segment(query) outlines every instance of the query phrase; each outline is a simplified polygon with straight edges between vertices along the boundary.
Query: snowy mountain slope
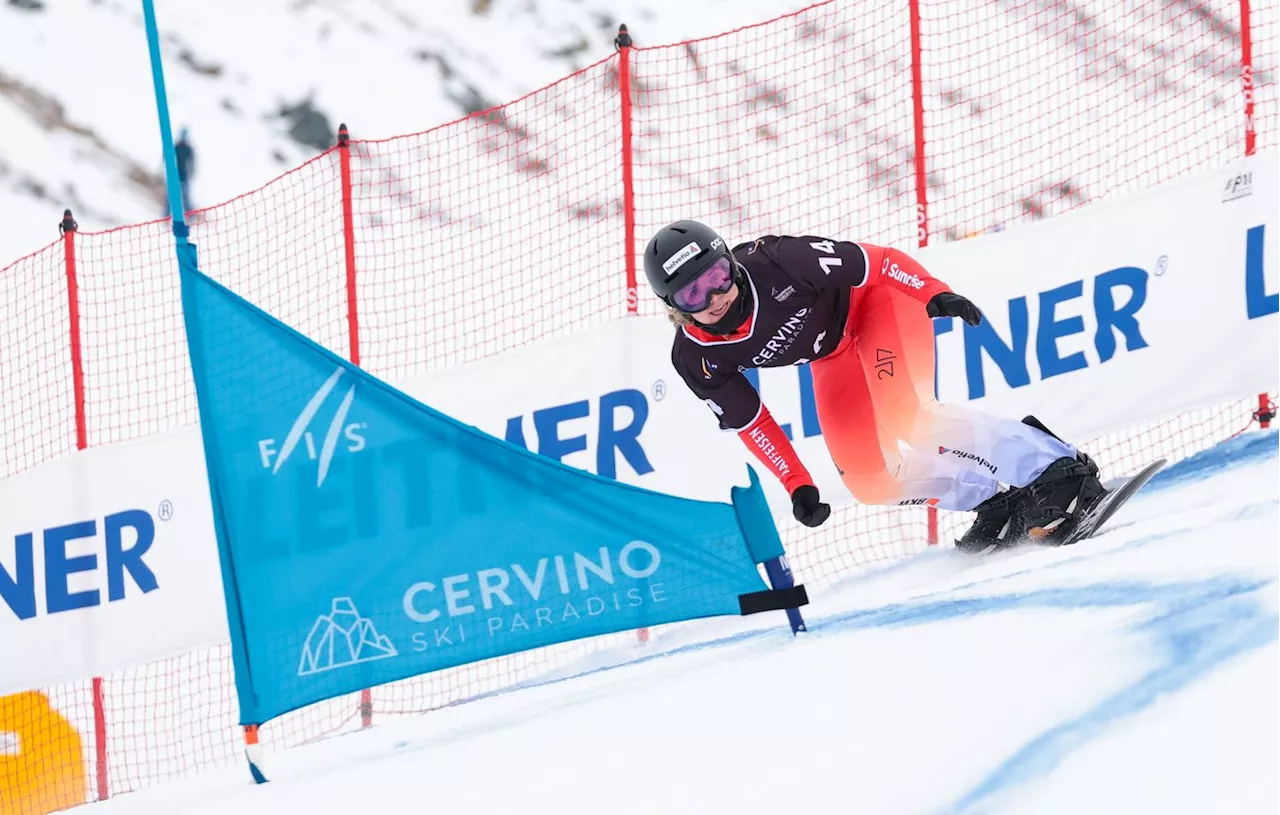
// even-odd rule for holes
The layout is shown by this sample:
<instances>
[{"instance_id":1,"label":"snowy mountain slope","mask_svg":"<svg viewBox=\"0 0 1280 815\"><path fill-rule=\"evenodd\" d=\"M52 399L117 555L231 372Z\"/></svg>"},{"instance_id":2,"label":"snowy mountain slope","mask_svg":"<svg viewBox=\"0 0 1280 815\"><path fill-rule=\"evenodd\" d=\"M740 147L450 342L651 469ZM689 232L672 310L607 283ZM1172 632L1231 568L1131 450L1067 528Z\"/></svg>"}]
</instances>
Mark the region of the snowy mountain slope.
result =
<instances>
[{"instance_id":1,"label":"snowy mountain slope","mask_svg":"<svg viewBox=\"0 0 1280 815\"><path fill-rule=\"evenodd\" d=\"M253 786L241 765L94 804L95 812L269 812L301 804L325 811L405 812L466 807L491 812L698 812L851 811L883 813L1264 813L1280 805L1275 729L1278 673L1277 433L1252 432L1174 465L1117 514L1113 531L1069 548L1026 548L991 558L973 558L951 549L932 551L815 594L805 612L810 631L793 639L782 620L715 620L685 627L681 637L602 654L558 679L270 756L268 786Z\"/></svg>"},{"instance_id":2,"label":"snowy mountain slope","mask_svg":"<svg viewBox=\"0 0 1280 815\"><path fill-rule=\"evenodd\" d=\"M802 0L699 0L697 15L678 0L307 0L239 0L199 3L157 2L173 125L189 127L198 153L193 205L207 206L249 191L332 144L338 122L347 122L354 138L382 138L423 130L528 93L611 54L618 22L626 22L640 47L713 34L801 9ZM931 37L925 60L936 234L959 236L1023 217L1038 217L1114 191L1129 175L1146 181L1236 156L1240 131L1237 4L1181 2L994 3L982 7L940 0L924 4L922 24ZM63 207L72 206L82 229L99 230L164 214L160 149L140 3L135 0L16 0L0 6L0 267L55 238ZM790 161L816 160L793 138L811 129L858 134L841 148L856 150L869 178L912 211L910 112L877 72L892 68L900 76L909 57L895 31L905 36L905 14L895 3L857 6L865 31L832 32L852 45L848 93L814 109L814 122L743 116L742 127L769 143L791 131L791 151L755 157L751 177L764 181ZM1261 123L1274 122L1276 2L1254 3L1256 80ZM1096 154L1107 131L1118 142L1186 153L1181 165L1144 171L1140 154L1109 164ZM807 76L760 76L779 98L804 96ZM1080 87L1068 100L1048 102L1047 89L1064 85ZM1009 36L1017 36L1017 54L1002 47Z\"/></svg>"},{"instance_id":3,"label":"snowy mountain slope","mask_svg":"<svg viewBox=\"0 0 1280 815\"><path fill-rule=\"evenodd\" d=\"M703 14L696 21L671 0L539 0L535 2L436 0L428 4L397 0L240 0L199 4L157 1L173 127L189 126L198 161L194 205L208 206L254 189L332 144L340 121L348 123L354 137L379 138L423 130L525 94L612 53L618 22L628 22L639 42L658 42L711 33L799 8L798 0L739 2L702 0ZM33 0L0 5L0 164L0 267L55 238L63 207L72 206L82 229L96 230L158 217L165 213L162 158L141 5L137 0Z\"/></svg>"}]
</instances>

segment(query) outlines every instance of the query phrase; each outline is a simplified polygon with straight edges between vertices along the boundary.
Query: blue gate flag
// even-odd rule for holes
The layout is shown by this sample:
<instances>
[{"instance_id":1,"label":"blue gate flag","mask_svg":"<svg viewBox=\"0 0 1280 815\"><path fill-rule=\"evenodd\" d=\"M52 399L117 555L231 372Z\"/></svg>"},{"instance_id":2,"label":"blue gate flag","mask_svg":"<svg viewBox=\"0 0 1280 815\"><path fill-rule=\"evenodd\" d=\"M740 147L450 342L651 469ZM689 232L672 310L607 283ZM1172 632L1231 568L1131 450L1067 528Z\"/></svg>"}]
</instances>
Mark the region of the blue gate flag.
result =
<instances>
[{"instance_id":1,"label":"blue gate flag","mask_svg":"<svg viewBox=\"0 0 1280 815\"><path fill-rule=\"evenodd\" d=\"M183 305L220 556L242 724L258 724L307 704L427 672L574 639L707 616L747 613L739 597L768 590L756 565L782 555L782 546L754 472L748 488L733 487L730 503L696 501L649 491L578 470L468 426L417 401L324 348L200 273L192 264L181 264Z\"/></svg>"}]
</instances>

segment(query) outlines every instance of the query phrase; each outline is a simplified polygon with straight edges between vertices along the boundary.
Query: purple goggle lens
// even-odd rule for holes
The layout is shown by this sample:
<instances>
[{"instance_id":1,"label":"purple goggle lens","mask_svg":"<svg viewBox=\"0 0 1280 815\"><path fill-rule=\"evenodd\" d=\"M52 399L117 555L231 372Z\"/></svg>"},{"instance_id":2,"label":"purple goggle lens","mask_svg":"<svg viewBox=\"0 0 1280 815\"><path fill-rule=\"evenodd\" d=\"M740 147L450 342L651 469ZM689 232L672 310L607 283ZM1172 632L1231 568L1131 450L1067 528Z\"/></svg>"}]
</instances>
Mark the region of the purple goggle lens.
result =
<instances>
[{"instance_id":1,"label":"purple goggle lens","mask_svg":"<svg viewBox=\"0 0 1280 815\"><path fill-rule=\"evenodd\" d=\"M695 313L703 311L710 307L712 294L728 292L733 285L732 262L728 257L720 257L705 270L673 295L673 303L679 309L687 313Z\"/></svg>"}]
</instances>

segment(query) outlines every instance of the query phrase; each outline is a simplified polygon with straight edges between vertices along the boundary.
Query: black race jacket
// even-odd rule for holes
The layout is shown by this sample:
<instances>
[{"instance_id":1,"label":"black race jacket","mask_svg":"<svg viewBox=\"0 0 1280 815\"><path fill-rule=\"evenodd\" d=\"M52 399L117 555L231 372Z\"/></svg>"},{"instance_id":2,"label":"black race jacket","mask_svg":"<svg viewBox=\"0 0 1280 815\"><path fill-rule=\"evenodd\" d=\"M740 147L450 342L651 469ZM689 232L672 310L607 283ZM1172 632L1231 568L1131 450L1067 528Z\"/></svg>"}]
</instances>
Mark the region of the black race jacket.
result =
<instances>
[{"instance_id":1,"label":"black race jacket","mask_svg":"<svg viewBox=\"0 0 1280 815\"><path fill-rule=\"evenodd\" d=\"M897 251L873 245L808 236L766 236L734 248L734 258L744 267L754 302L753 312L743 324L729 336L710 333L693 324L679 327L672 346L672 364L690 389L711 407L723 429L740 431L754 423L761 410L761 397L742 372L747 369L802 364L831 354L840 343L853 299L861 287L886 283L924 302L938 292L949 290L940 281L901 269L894 260Z\"/></svg>"}]
</instances>

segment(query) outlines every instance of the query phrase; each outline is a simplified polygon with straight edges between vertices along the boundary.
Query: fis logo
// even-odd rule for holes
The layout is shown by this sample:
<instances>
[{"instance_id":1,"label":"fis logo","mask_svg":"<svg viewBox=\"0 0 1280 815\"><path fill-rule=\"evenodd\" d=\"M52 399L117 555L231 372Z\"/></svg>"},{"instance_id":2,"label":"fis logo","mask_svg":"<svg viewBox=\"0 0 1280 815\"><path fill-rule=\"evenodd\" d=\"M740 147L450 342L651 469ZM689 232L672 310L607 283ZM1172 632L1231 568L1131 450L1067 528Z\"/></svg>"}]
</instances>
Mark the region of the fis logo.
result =
<instances>
[{"instance_id":1,"label":"fis logo","mask_svg":"<svg viewBox=\"0 0 1280 815\"><path fill-rule=\"evenodd\" d=\"M886 275L890 278L904 285L917 290L921 289L926 284L924 280L913 274L909 273L904 270L896 263L891 263L887 257L882 264L882 274Z\"/></svg>"},{"instance_id":2,"label":"fis logo","mask_svg":"<svg viewBox=\"0 0 1280 815\"><path fill-rule=\"evenodd\" d=\"M1252 172L1248 172L1232 176L1226 183L1222 193L1222 201L1225 202L1236 200L1251 195L1252 191Z\"/></svg>"},{"instance_id":3,"label":"fis logo","mask_svg":"<svg viewBox=\"0 0 1280 815\"><path fill-rule=\"evenodd\" d=\"M718 365L715 361L709 360L704 357L702 360L702 373L705 379L710 380L718 369Z\"/></svg>"},{"instance_id":4,"label":"fis logo","mask_svg":"<svg viewBox=\"0 0 1280 815\"><path fill-rule=\"evenodd\" d=\"M354 453L363 450L367 444L363 434L368 423L347 423L346 420L353 401L355 386L349 387L330 421L318 451L315 438L309 428L312 421L345 372L340 366L313 395L294 422L278 452L274 438L263 439L257 442L263 468L271 467L273 475L277 474L294 453L300 443L304 445L308 459L318 462L317 487L323 485L341 437L347 452Z\"/></svg>"}]
</instances>

